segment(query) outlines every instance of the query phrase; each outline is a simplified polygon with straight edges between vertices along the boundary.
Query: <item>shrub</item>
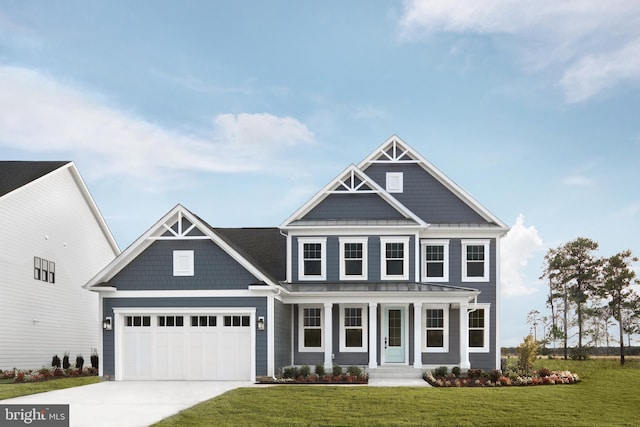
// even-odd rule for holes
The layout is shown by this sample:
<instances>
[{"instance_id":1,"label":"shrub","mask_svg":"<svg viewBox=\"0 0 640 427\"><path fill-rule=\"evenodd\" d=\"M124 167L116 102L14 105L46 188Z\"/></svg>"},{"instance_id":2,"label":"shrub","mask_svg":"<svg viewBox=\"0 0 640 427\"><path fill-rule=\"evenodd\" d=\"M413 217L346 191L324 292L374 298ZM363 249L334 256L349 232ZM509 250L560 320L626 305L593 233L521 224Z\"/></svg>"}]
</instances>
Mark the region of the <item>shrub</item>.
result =
<instances>
[{"instance_id":1,"label":"shrub","mask_svg":"<svg viewBox=\"0 0 640 427\"><path fill-rule=\"evenodd\" d=\"M538 349L538 343L530 333L518 347L517 347L516 351L518 355L518 364L521 369L524 369L527 376L533 367L535 363Z\"/></svg>"},{"instance_id":2,"label":"shrub","mask_svg":"<svg viewBox=\"0 0 640 427\"><path fill-rule=\"evenodd\" d=\"M362 373L362 369L357 366L349 366L347 369L347 373L351 375L352 376L359 377Z\"/></svg>"},{"instance_id":3,"label":"shrub","mask_svg":"<svg viewBox=\"0 0 640 427\"><path fill-rule=\"evenodd\" d=\"M304 365L300 368L299 373L300 375L306 378L307 377L310 375L311 371L310 366L308 365Z\"/></svg>"},{"instance_id":4,"label":"shrub","mask_svg":"<svg viewBox=\"0 0 640 427\"><path fill-rule=\"evenodd\" d=\"M547 369L549 368L542 368L538 370L538 375L541 377L547 377L551 375L552 374L551 370Z\"/></svg>"},{"instance_id":5,"label":"shrub","mask_svg":"<svg viewBox=\"0 0 640 427\"><path fill-rule=\"evenodd\" d=\"M325 374L325 369L323 363L320 362L315 365L315 372L319 377L323 377Z\"/></svg>"},{"instance_id":6,"label":"shrub","mask_svg":"<svg viewBox=\"0 0 640 427\"><path fill-rule=\"evenodd\" d=\"M78 355L76 358L76 368L80 370L82 370L82 369L84 365L84 359L82 355Z\"/></svg>"},{"instance_id":7,"label":"shrub","mask_svg":"<svg viewBox=\"0 0 640 427\"><path fill-rule=\"evenodd\" d=\"M491 370L489 373L488 377L490 381L495 382L497 382L502 375L500 371L498 370Z\"/></svg>"},{"instance_id":8,"label":"shrub","mask_svg":"<svg viewBox=\"0 0 640 427\"><path fill-rule=\"evenodd\" d=\"M289 367L286 367L283 372L283 377L286 378L296 379L299 375L298 368L293 366Z\"/></svg>"},{"instance_id":9,"label":"shrub","mask_svg":"<svg viewBox=\"0 0 640 427\"><path fill-rule=\"evenodd\" d=\"M53 356L51 366L57 368L59 368L61 365L61 361L58 355L57 354Z\"/></svg>"},{"instance_id":10,"label":"shrub","mask_svg":"<svg viewBox=\"0 0 640 427\"><path fill-rule=\"evenodd\" d=\"M99 368L99 357L96 349L92 349L92 353L90 358L91 366L92 368L97 369Z\"/></svg>"},{"instance_id":11,"label":"shrub","mask_svg":"<svg viewBox=\"0 0 640 427\"><path fill-rule=\"evenodd\" d=\"M481 378L482 376L482 370L478 369L469 369L467 372L467 376L471 379L477 378Z\"/></svg>"},{"instance_id":12,"label":"shrub","mask_svg":"<svg viewBox=\"0 0 640 427\"><path fill-rule=\"evenodd\" d=\"M434 370L434 376L438 377L442 377L446 376L448 372L448 368L446 366L442 366L437 368Z\"/></svg>"},{"instance_id":13,"label":"shrub","mask_svg":"<svg viewBox=\"0 0 640 427\"><path fill-rule=\"evenodd\" d=\"M578 348L572 348L570 354L570 358L573 360L588 360L589 358L589 353L587 348L583 347L582 349Z\"/></svg>"},{"instance_id":14,"label":"shrub","mask_svg":"<svg viewBox=\"0 0 640 427\"><path fill-rule=\"evenodd\" d=\"M69 360L69 356L68 352L65 352L63 358L63 366L62 366L65 370L69 368L70 366Z\"/></svg>"},{"instance_id":15,"label":"shrub","mask_svg":"<svg viewBox=\"0 0 640 427\"><path fill-rule=\"evenodd\" d=\"M334 364L333 367L332 372L334 376L338 376L342 374L342 368L340 365L336 364Z\"/></svg>"},{"instance_id":16,"label":"shrub","mask_svg":"<svg viewBox=\"0 0 640 427\"><path fill-rule=\"evenodd\" d=\"M456 366L451 369L451 372L454 376L459 377L461 373L461 371L460 367Z\"/></svg>"}]
</instances>

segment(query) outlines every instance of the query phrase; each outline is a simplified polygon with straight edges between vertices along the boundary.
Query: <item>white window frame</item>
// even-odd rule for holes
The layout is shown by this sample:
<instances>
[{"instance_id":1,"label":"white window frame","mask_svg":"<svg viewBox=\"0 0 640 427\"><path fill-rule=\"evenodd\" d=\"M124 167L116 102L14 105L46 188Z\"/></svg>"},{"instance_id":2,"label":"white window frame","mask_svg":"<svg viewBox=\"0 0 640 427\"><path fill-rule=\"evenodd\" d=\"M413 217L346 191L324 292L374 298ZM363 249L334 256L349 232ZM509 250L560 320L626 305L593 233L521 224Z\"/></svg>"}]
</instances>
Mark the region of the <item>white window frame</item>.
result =
<instances>
[{"instance_id":1,"label":"white window frame","mask_svg":"<svg viewBox=\"0 0 640 427\"><path fill-rule=\"evenodd\" d=\"M469 336L472 329L468 326L468 334L467 338L468 342L468 348L470 353L486 353L490 351L490 304L478 304L476 310L484 310L484 328L483 347L471 347L470 342ZM467 326L468 324L470 315L473 310L469 310L467 317ZM475 330L478 328L473 328Z\"/></svg>"},{"instance_id":2,"label":"white window frame","mask_svg":"<svg viewBox=\"0 0 640 427\"><path fill-rule=\"evenodd\" d=\"M339 237L340 267L340 280L368 280L368 238L356 237ZM345 244L349 243L353 243L362 244L362 275L346 275L346 269Z\"/></svg>"},{"instance_id":3,"label":"white window frame","mask_svg":"<svg viewBox=\"0 0 640 427\"><path fill-rule=\"evenodd\" d=\"M304 237L298 237L298 278L300 281L309 280L309 281L316 280L326 280L326 254L327 238L320 238L316 237L312 238ZM305 275L304 264L304 244L321 244L321 275Z\"/></svg>"},{"instance_id":4,"label":"white window frame","mask_svg":"<svg viewBox=\"0 0 640 427\"><path fill-rule=\"evenodd\" d=\"M194 250L173 250L173 276L194 276Z\"/></svg>"},{"instance_id":5,"label":"white window frame","mask_svg":"<svg viewBox=\"0 0 640 427\"><path fill-rule=\"evenodd\" d=\"M324 352L325 340L325 332L324 305L303 304L298 305L298 352ZM320 309L320 320L321 324L320 328L321 332L321 347L304 347L304 330L306 329L304 326L304 309L306 308ZM316 329L315 327L312 329Z\"/></svg>"},{"instance_id":6,"label":"white window frame","mask_svg":"<svg viewBox=\"0 0 640 427\"><path fill-rule=\"evenodd\" d=\"M368 343L369 339L368 334L368 304L341 304L339 308L340 316L340 321L339 344L340 352L368 352ZM345 325L345 308L356 308L361 309L361 316L362 324L360 328L362 331L362 347L346 347L346 331L347 327ZM355 329L358 327L351 327L350 325L349 329Z\"/></svg>"},{"instance_id":7,"label":"white window frame","mask_svg":"<svg viewBox=\"0 0 640 427\"><path fill-rule=\"evenodd\" d=\"M449 353L449 340L450 332L449 328L450 306L447 304L424 304L422 310L423 310L422 314L423 320L422 324L423 332L422 337L423 335L422 351L426 353ZM427 347L427 310L443 310L443 347ZM429 328L433 330L437 328Z\"/></svg>"},{"instance_id":8,"label":"white window frame","mask_svg":"<svg viewBox=\"0 0 640 427\"><path fill-rule=\"evenodd\" d=\"M462 275L462 282L488 282L490 275L490 240L461 240L461 253ZM467 274L467 246L484 246L484 275L481 277L469 277Z\"/></svg>"},{"instance_id":9,"label":"white window frame","mask_svg":"<svg viewBox=\"0 0 640 427\"><path fill-rule=\"evenodd\" d=\"M421 279L425 282L449 282L449 240L421 240L421 266L422 270ZM426 250L427 246L443 246L444 255L443 264L443 275L440 277L431 277L427 276L427 269Z\"/></svg>"},{"instance_id":10,"label":"white window frame","mask_svg":"<svg viewBox=\"0 0 640 427\"><path fill-rule=\"evenodd\" d=\"M403 193L403 172L386 172L386 191L389 193Z\"/></svg>"},{"instance_id":11,"label":"white window frame","mask_svg":"<svg viewBox=\"0 0 640 427\"><path fill-rule=\"evenodd\" d=\"M410 241L410 237L406 236L400 237L380 237L381 263L381 280L408 280L409 276ZM400 243L404 244L403 275L391 275L387 274L386 243Z\"/></svg>"}]
</instances>

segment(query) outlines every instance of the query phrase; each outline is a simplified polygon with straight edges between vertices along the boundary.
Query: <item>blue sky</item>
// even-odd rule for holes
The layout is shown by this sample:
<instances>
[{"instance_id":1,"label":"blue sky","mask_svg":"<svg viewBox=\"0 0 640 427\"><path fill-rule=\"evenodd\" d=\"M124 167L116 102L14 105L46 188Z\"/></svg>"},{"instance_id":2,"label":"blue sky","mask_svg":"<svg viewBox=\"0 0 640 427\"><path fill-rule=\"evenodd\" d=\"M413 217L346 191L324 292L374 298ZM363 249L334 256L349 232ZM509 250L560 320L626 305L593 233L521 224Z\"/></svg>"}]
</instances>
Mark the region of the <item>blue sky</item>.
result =
<instances>
[{"instance_id":1,"label":"blue sky","mask_svg":"<svg viewBox=\"0 0 640 427\"><path fill-rule=\"evenodd\" d=\"M533 308L545 313L546 287L538 280L545 250L583 235L600 242L602 256L628 249L640 256L640 171L640 3L632 1L489 0L485 1L184 1L3 1L0 5L0 157L9 160L74 160L122 249L179 202L215 226L277 226L350 163L357 163L395 133L508 224L514 226L505 243L504 293L502 303L502 345L517 345L529 331L525 316Z\"/></svg>"}]
</instances>

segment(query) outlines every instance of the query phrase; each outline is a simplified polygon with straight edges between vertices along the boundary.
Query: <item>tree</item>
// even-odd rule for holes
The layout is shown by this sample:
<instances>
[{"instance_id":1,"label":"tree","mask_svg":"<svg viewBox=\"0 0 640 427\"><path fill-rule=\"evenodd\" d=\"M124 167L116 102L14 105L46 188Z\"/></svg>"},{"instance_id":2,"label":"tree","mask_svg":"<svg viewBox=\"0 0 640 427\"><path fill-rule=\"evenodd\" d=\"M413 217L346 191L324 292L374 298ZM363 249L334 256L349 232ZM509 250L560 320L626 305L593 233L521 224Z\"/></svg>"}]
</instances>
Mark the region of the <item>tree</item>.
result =
<instances>
[{"instance_id":1,"label":"tree","mask_svg":"<svg viewBox=\"0 0 640 427\"><path fill-rule=\"evenodd\" d=\"M543 273L540 279L547 278L549 285L549 295L547 300L547 304L551 310L551 320L550 337L554 342L558 339L563 339L564 359L567 359L568 340L568 321L569 303L566 284L563 277L561 268L563 260L562 247L555 248L557 249L550 248L544 258L544 266ZM557 316L561 310L563 317L562 327L558 326ZM560 300L561 308L556 308L555 300Z\"/></svg>"},{"instance_id":2,"label":"tree","mask_svg":"<svg viewBox=\"0 0 640 427\"><path fill-rule=\"evenodd\" d=\"M540 318L540 312L537 310L533 310L528 313L527 318L527 323L529 323L533 332L534 338L537 342L537 325L539 324Z\"/></svg>"},{"instance_id":3,"label":"tree","mask_svg":"<svg viewBox=\"0 0 640 427\"><path fill-rule=\"evenodd\" d=\"M537 355L538 347L538 343L530 333L518 347L517 346L516 352L518 355L518 364L520 368L524 370L526 375L529 375L530 370L532 369L535 363Z\"/></svg>"},{"instance_id":4,"label":"tree","mask_svg":"<svg viewBox=\"0 0 640 427\"><path fill-rule=\"evenodd\" d=\"M619 324L620 360L621 365L625 364L624 341L624 319L623 317L625 309L636 309L639 305L639 297L631 287L632 284L639 283L636 279L636 275L631 266L632 262L637 262L639 258L633 257L630 250L626 250L607 259L604 264L603 273L603 282L597 289L598 296L608 301L608 305L613 316Z\"/></svg>"}]
</instances>

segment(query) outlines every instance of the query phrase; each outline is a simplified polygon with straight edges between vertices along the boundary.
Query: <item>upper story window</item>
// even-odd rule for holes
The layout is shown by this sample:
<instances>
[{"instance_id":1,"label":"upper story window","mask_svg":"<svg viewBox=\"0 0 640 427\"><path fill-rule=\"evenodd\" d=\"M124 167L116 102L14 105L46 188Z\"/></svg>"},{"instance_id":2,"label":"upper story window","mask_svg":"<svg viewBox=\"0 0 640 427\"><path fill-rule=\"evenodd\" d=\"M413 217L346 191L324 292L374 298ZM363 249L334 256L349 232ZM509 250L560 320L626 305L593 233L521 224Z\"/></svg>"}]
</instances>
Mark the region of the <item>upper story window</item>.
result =
<instances>
[{"instance_id":1,"label":"upper story window","mask_svg":"<svg viewBox=\"0 0 640 427\"><path fill-rule=\"evenodd\" d=\"M323 351L323 307L307 306L299 306L299 351L306 352Z\"/></svg>"},{"instance_id":2,"label":"upper story window","mask_svg":"<svg viewBox=\"0 0 640 427\"><path fill-rule=\"evenodd\" d=\"M403 172L386 172L386 191L390 193L403 193Z\"/></svg>"},{"instance_id":3,"label":"upper story window","mask_svg":"<svg viewBox=\"0 0 640 427\"><path fill-rule=\"evenodd\" d=\"M425 313L425 341L424 352L448 352L448 340L449 336L448 329L449 312L448 307L438 306L427 306Z\"/></svg>"},{"instance_id":4,"label":"upper story window","mask_svg":"<svg viewBox=\"0 0 640 427\"><path fill-rule=\"evenodd\" d=\"M298 266L299 274L299 280L325 280L326 276L326 238L298 238L298 256L299 262Z\"/></svg>"},{"instance_id":5,"label":"upper story window","mask_svg":"<svg viewBox=\"0 0 640 427\"><path fill-rule=\"evenodd\" d=\"M449 280L449 241L447 240L442 241L434 240L423 240L422 245L422 281L430 282L443 282Z\"/></svg>"},{"instance_id":6,"label":"upper story window","mask_svg":"<svg viewBox=\"0 0 640 427\"><path fill-rule=\"evenodd\" d=\"M488 240L462 240L462 281L473 282L482 282L489 281L489 254L490 244Z\"/></svg>"},{"instance_id":7,"label":"upper story window","mask_svg":"<svg viewBox=\"0 0 640 427\"><path fill-rule=\"evenodd\" d=\"M482 308L478 308L468 314L469 338L469 352L489 352L489 307L486 306Z\"/></svg>"},{"instance_id":8,"label":"upper story window","mask_svg":"<svg viewBox=\"0 0 640 427\"><path fill-rule=\"evenodd\" d=\"M340 252L340 280L366 280L368 276L367 266L368 266L367 257L367 238L339 238Z\"/></svg>"},{"instance_id":9,"label":"upper story window","mask_svg":"<svg viewBox=\"0 0 640 427\"><path fill-rule=\"evenodd\" d=\"M408 280L409 274L409 237L381 237L381 279L386 280Z\"/></svg>"},{"instance_id":10,"label":"upper story window","mask_svg":"<svg viewBox=\"0 0 640 427\"><path fill-rule=\"evenodd\" d=\"M34 279L44 281L44 282L55 283L56 273L55 266L55 262L51 261L38 257L34 257Z\"/></svg>"},{"instance_id":11,"label":"upper story window","mask_svg":"<svg viewBox=\"0 0 640 427\"><path fill-rule=\"evenodd\" d=\"M367 327L368 323L367 319L368 309L366 305L341 305L340 310L340 352L363 352L367 351L367 336L368 338Z\"/></svg>"},{"instance_id":12,"label":"upper story window","mask_svg":"<svg viewBox=\"0 0 640 427\"><path fill-rule=\"evenodd\" d=\"M173 276L194 276L194 250L173 250Z\"/></svg>"}]
</instances>

